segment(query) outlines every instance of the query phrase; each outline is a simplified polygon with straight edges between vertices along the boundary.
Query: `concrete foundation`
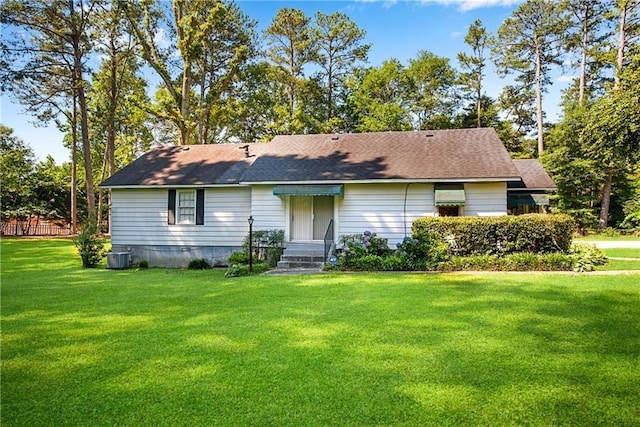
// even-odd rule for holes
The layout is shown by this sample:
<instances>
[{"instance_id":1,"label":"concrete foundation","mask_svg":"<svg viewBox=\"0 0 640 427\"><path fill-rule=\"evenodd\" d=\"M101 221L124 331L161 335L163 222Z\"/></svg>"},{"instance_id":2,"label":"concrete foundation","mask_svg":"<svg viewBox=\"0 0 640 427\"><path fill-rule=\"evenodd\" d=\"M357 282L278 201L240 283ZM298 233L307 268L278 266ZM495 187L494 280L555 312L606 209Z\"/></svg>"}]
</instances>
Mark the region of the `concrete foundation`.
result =
<instances>
[{"instance_id":1,"label":"concrete foundation","mask_svg":"<svg viewBox=\"0 0 640 427\"><path fill-rule=\"evenodd\" d=\"M187 268L191 260L200 259L206 259L213 267L223 267L228 265L228 258L233 252L242 250L242 247L200 246L188 246L184 247L176 246L127 245L112 245L112 252L130 252L129 261L131 267L142 261L147 261L150 267L181 268Z\"/></svg>"}]
</instances>

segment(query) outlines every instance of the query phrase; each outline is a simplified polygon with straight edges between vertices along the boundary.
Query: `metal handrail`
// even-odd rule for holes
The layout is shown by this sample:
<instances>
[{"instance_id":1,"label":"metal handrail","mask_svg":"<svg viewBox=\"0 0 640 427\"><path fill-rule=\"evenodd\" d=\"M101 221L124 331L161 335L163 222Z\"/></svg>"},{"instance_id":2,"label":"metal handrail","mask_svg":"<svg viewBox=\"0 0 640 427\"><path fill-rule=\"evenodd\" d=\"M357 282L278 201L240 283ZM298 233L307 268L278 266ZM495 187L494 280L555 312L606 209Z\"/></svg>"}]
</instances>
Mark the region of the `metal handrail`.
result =
<instances>
[{"instance_id":1,"label":"metal handrail","mask_svg":"<svg viewBox=\"0 0 640 427\"><path fill-rule=\"evenodd\" d=\"M330 249L334 242L333 236L334 234L334 222L332 218L329 222L327 229L324 236L324 258L326 262Z\"/></svg>"}]
</instances>

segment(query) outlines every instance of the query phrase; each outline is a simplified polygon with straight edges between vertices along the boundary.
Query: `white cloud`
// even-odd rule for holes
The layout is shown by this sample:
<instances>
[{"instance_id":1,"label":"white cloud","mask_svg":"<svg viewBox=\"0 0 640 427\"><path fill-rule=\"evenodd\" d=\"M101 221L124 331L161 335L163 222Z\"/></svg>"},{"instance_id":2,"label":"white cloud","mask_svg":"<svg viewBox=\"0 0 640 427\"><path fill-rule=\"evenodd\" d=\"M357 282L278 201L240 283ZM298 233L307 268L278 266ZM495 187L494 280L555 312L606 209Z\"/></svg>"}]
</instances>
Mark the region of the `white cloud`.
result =
<instances>
[{"instance_id":1,"label":"white cloud","mask_svg":"<svg viewBox=\"0 0 640 427\"><path fill-rule=\"evenodd\" d=\"M515 5L523 2L523 0L419 0L424 4L438 4L447 6L452 5L457 5L459 10L463 12L469 11L475 9L490 7L506 7Z\"/></svg>"},{"instance_id":2,"label":"white cloud","mask_svg":"<svg viewBox=\"0 0 640 427\"><path fill-rule=\"evenodd\" d=\"M162 28L159 28L157 32L154 36L154 42L161 48L166 48L170 46L170 43L167 37L166 31Z\"/></svg>"},{"instance_id":3,"label":"white cloud","mask_svg":"<svg viewBox=\"0 0 640 427\"><path fill-rule=\"evenodd\" d=\"M574 75L561 75L554 80L559 83L567 83L571 82L578 77Z\"/></svg>"}]
</instances>

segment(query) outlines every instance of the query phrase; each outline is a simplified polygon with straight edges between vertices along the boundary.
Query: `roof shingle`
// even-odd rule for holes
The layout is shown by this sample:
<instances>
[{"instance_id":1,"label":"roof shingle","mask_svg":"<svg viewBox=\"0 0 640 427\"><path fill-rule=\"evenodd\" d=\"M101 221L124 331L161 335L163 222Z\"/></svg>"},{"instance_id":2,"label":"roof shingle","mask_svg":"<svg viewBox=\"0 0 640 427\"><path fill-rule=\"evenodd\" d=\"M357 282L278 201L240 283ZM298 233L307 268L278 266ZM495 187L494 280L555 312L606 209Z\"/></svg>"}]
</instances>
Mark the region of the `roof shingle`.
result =
<instances>
[{"instance_id":1,"label":"roof shingle","mask_svg":"<svg viewBox=\"0 0 640 427\"><path fill-rule=\"evenodd\" d=\"M454 179L513 178L519 175L507 151L493 129L474 129L346 134L291 135L275 137L242 178L243 182L325 181L404 179Z\"/></svg>"},{"instance_id":2,"label":"roof shingle","mask_svg":"<svg viewBox=\"0 0 640 427\"><path fill-rule=\"evenodd\" d=\"M242 144L218 144L210 145L169 146L156 148L146 153L106 180L100 185L104 187L133 186L163 186L237 184L240 178L256 157L246 157Z\"/></svg>"},{"instance_id":3,"label":"roof shingle","mask_svg":"<svg viewBox=\"0 0 640 427\"><path fill-rule=\"evenodd\" d=\"M350 181L399 180L449 180L482 179L516 180L521 175L493 128L430 131L382 132L355 134L327 134L278 136L267 144L250 144L250 157L246 157L242 144L223 144L161 147L150 151L102 183L101 187L136 186L175 186L235 184L239 183L327 181L339 182Z\"/></svg>"},{"instance_id":4,"label":"roof shingle","mask_svg":"<svg viewBox=\"0 0 640 427\"><path fill-rule=\"evenodd\" d=\"M540 162L536 159L517 159L512 161L518 170L522 180L522 183L510 183L509 188L515 189L520 188L546 190L556 188L556 184L548 174Z\"/></svg>"}]
</instances>

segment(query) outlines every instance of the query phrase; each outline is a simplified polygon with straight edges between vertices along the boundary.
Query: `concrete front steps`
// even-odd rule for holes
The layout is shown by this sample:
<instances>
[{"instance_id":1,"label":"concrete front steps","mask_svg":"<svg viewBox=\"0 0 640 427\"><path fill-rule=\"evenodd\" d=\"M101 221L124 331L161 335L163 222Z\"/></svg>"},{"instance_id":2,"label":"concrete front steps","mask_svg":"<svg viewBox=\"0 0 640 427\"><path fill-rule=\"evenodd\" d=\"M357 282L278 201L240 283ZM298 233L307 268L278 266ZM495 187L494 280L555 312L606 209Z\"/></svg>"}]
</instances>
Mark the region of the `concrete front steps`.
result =
<instances>
[{"instance_id":1,"label":"concrete front steps","mask_svg":"<svg viewBox=\"0 0 640 427\"><path fill-rule=\"evenodd\" d=\"M325 261L324 256L324 242L289 242L286 247L280 259L277 264L277 269L322 269Z\"/></svg>"}]
</instances>

